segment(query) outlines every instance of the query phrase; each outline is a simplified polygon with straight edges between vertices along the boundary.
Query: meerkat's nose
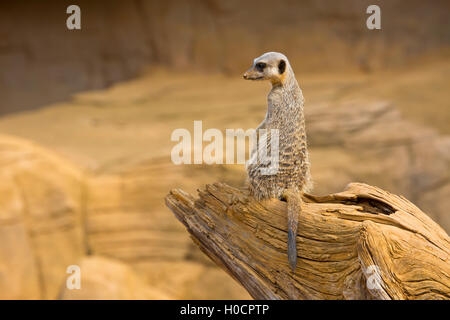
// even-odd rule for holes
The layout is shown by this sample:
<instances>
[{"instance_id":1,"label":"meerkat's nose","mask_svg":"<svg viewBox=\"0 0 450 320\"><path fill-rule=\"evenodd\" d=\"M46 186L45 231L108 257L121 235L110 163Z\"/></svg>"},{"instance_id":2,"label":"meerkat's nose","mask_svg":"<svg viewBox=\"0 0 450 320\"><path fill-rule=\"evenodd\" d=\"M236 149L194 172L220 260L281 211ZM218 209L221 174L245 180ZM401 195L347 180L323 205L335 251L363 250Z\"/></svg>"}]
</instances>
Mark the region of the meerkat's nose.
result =
<instances>
[{"instance_id":1,"label":"meerkat's nose","mask_svg":"<svg viewBox=\"0 0 450 320\"><path fill-rule=\"evenodd\" d=\"M248 78L248 72L246 72L243 74L243 78L246 79Z\"/></svg>"}]
</instances>

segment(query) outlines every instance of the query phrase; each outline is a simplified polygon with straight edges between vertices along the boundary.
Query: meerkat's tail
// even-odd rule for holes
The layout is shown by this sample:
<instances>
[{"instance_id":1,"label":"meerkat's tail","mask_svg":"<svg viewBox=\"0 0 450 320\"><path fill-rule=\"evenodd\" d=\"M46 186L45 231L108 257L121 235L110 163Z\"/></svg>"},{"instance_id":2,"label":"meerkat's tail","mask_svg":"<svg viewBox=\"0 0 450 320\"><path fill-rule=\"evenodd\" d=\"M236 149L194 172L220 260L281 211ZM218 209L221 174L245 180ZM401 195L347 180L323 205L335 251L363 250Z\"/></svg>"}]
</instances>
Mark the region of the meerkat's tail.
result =
<instances>
[{"instance_id":1,"label":"meerkat's tail","mask_svg":"<svg viewBox=\"0 0 450 320\"><path fill-rule=\"evenodd\" d=\"M298 217L301 212L301 207L302 201L300 193L295 191L289 190L284 191L284 197L287 201L288 221L288 241L287 245L288 249L288 260L291 268L293 272L295 272L297 260L297 253L296 238L298 227Z\"/></svg>"}]
</instances>

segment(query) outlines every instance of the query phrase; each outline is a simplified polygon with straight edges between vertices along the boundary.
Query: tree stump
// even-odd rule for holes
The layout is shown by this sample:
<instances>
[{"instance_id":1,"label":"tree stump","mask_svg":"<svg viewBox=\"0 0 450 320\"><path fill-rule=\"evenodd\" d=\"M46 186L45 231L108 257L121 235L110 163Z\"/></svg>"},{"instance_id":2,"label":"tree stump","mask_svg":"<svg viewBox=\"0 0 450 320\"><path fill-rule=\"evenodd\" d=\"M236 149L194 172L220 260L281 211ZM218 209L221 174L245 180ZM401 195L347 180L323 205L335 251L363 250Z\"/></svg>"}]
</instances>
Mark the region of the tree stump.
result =
<instances>
[{"instance_id":1,"label":"tree stump","mask_svg":"<svg viewBox=\"0 0 450 320\"><path fill-rule=\"evenodd\" d=\"M193 240L203 252L246 288L253 298L258 299L450 299L450 239L444 230L419 209L403 197L392 194L379 188L359 183L350 183L344 192L323 196L303 195L304 206L300 217L297 238L298 261L295 273L290 270L287 257L287 220L286 203L276 199L258 201L249 195L248 190L234 188L222 183L216 183L199 190L198 200L179 189L172 190L166 198L166 204L187 229Z\"/></svg>"}]
</instances>

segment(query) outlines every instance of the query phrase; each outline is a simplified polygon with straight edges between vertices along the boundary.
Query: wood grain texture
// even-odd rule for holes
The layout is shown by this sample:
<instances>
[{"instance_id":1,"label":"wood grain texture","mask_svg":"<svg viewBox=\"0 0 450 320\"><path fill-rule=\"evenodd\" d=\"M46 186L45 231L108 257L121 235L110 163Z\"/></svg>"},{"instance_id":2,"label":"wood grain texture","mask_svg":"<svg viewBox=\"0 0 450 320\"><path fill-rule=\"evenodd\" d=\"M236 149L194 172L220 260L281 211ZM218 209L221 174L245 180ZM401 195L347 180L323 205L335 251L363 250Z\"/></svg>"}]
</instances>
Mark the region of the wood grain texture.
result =
<instances>
[{"instance_id":1,"label":"wood grain texture","mask_svg":"<svg viewBox=\"0 0 450 320\"><path fill-rule=\"evenodd\" d=\"M215 262L240 282L255 299L450 299L450 239L444 230L419 209L402 196L398 196L373 186L357 183L349 184L343 192L320 197L306 194L297 234L298 264L294 274L290 269L287 258L287 222L286 203L277 199L258 201L250 196L247 190L234 188L222 183L215 183L200 190L198 199L178 189L172 190L166 198L166 204L187 229L195 243Z\"/></svg>"}]
</instances>

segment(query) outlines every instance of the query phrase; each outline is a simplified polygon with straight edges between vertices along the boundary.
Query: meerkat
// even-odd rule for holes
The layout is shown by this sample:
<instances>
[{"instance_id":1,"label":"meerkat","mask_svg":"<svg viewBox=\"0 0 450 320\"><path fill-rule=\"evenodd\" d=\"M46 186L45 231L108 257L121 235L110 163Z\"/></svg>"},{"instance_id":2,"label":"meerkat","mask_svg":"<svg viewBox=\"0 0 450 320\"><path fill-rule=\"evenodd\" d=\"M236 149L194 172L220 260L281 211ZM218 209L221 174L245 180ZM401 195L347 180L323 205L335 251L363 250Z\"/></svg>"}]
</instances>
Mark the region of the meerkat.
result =
<instances>
[{"instance_id":1,"label":"meerkat","mask_svg":"<svg viewBox=\"0 0 450 320\"><path fill-rule=\"evenodd\" d=\"M268 95L268 109L264 120L257 128L257 134L263 132L264 137L259 136L259 141L252 151L246 166L250 193L259 200L265 199L276 198L287 201L288 223L288 261L293 272L295 271L297 260L296 238L298 225L298 217L301 212L302 200L302 193L310 191L312 187L312 182L310 174L310 165L307 145L304 114L304 98L289 62L285 55L275 52L268 52L255 59L252 66L242 76L247 80L270 80L272 87ZM258 159L258 152L265 148L269 148L271 139L271 129L278 129L278 170L272 174L263 174L261 169L267 167L267 163L262 163Z\"/></svg>"}]
</instances>

